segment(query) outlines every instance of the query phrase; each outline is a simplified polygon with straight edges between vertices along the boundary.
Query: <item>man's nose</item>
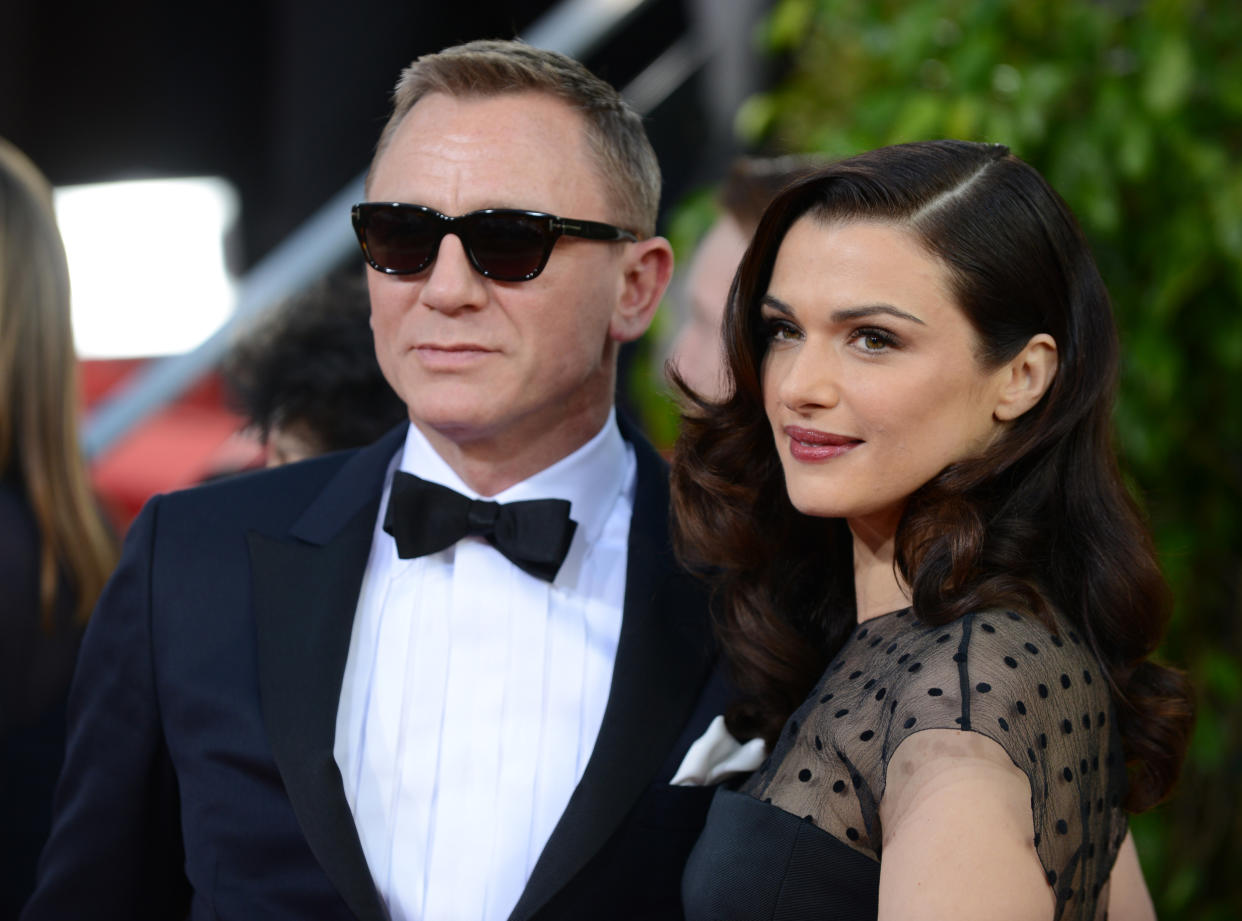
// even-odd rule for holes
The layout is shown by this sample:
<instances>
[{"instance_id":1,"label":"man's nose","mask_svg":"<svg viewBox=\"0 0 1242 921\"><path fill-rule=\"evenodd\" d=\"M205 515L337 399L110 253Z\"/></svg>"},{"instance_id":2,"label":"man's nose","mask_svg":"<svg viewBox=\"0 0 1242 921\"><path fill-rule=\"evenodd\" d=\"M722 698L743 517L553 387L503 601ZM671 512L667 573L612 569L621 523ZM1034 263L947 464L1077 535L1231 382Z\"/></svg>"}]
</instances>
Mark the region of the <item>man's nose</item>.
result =
<instances>
[{"instance_id":1,"label":"man's nose","mask_svg":"<svg viewBox=\"0 0 1242 921\"><path fill-rule=\"evenodd\" d=\"M487 298L487 280L473 268L460 237L454 234L446 234L441 240L434 260L429 269L420 294L422 301L430 308L444 312L453 312L480 307Z\"/></svg>"}]
</instances>

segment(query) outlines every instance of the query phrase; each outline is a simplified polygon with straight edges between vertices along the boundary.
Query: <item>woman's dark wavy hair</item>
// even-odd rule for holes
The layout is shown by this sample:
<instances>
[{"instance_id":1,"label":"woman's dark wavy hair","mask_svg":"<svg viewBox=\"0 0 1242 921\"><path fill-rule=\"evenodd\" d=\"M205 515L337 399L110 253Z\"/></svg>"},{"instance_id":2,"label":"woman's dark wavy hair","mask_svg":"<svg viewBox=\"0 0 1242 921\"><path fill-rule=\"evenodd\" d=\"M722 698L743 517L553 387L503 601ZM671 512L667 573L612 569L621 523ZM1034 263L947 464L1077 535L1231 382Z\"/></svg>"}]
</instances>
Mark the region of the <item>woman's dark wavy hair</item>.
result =
<instances>
[{"instance_id":1,"label":"woman's dark wavy hair","mask_svg":"<svg viewBox=\"0 0 1242 921\"><path fill-rule=\"evenodd\" d=\"M1049 333L1058 345L1058 369L1040 403L1009 425L982 456L951 465L910 497L896 533L896 565L912 591L913 606L921 621L941 625L974 610L1004 606L1023 609L1054 629L1054 609L1080 629L1108 674L1132 777L1126 807L1138 812L1168 795L1183 759L1192 722L1190 688L1183 674L1150 662L1172 607L1146 525L1122 483L1110 435L1119 350L1108 295L1075 217L1040 175L1002 146L943 140L886 147L831 164L787 189L769 205L733 282L724 324L724 345L734 390L718 405L698 397L673 375L688 401L673 466L675 538L681 558L708 577L717 589L717 629L744 698L728 717L737 734L761 733L771 744L855 625L851 543L844 521L803 516L790 503L764 407L760 374L768 339L758 311L783 237L796 220L885 222L908 230L946 266L955 298L978 335L977 357L983 367L996 367L1012 358L1038 333Z\"/></svg>"}]
</instances>

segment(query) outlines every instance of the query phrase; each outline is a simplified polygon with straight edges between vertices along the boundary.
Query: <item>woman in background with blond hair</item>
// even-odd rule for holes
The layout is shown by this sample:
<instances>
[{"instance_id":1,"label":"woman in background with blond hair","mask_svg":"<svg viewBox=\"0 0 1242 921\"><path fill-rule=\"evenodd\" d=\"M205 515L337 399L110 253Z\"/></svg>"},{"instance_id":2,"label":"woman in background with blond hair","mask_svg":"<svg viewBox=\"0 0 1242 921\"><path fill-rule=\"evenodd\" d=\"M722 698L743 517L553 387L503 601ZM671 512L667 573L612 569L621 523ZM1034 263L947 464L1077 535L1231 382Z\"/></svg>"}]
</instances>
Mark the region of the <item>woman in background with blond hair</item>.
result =
<instances>
[{"instance_id":1,"label":"woman in background with blond hair","mask_svg":"<svg viewBox=\"0 0 1242 921\"><path fill-rule=\"evenodd\" d=\"M68 272L63 245L54 218L50 186L34 165L13 146L0 139L0 919L14 918L33 886L36 860L48 831L52 793L63 753L65 700L82 628L116 558L115 541L91 493L77 435L77 370L70 323Z\"/></svg>"}]
</instances>

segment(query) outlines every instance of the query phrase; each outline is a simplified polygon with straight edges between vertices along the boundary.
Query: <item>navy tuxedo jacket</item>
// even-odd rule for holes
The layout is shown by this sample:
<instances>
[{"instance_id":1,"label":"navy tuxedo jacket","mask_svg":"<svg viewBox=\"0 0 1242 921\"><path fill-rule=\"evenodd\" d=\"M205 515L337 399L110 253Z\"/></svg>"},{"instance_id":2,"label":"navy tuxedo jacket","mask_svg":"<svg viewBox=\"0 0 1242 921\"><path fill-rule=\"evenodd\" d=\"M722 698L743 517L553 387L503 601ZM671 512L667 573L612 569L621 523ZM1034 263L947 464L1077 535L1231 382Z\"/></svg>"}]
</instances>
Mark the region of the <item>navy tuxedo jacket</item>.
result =
<instances>
[{"instance_id":1,"label":"navy tuxedo jacket","mask_svg":"<svg viewBox=\"0 0 1242 921\"><path fill-rule=\"evenodd\" d=\"M71 696L69 737L51 838L41 861L39 887L22 916L27 921L72 919L350 919L384 921L387 915L368 871L332 752L338 699L356 605L388 463L402 444L404 426L372 446L154 498L132 526L118 567L88 627ZM702 823L712 790L667 785L688 746L729 702L713 658L704 596L669 556L667 468L647 443L631 436L638 457L637 492L631 528L623 621L608 705L591 759L511 916L511 920L680 918L679 882L683 865Z\"/></svg>"}]
</instances>

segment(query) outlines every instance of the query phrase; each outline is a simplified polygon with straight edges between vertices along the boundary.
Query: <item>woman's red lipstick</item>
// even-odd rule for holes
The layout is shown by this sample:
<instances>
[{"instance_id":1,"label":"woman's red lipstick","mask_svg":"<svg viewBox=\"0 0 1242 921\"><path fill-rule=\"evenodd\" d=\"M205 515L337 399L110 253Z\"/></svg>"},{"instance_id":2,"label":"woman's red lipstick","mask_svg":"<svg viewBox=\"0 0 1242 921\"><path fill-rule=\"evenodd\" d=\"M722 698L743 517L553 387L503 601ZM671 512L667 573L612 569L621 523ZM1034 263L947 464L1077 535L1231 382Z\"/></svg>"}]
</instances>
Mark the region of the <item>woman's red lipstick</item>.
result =
<instances>
[{"instance_id":1,"label":"woman's red lipstick","mask_svg":"<svg viewBox=\"0 0 1242 921\"><path fill-rule=\"evenodd\" d=\"M859 439L792 426L785 426L782 431L790 440L790 452L794 459L809 462L824 461L843 455L861 443Z\"/></svg>"}]
</instances>

